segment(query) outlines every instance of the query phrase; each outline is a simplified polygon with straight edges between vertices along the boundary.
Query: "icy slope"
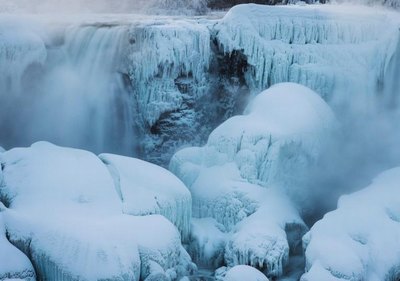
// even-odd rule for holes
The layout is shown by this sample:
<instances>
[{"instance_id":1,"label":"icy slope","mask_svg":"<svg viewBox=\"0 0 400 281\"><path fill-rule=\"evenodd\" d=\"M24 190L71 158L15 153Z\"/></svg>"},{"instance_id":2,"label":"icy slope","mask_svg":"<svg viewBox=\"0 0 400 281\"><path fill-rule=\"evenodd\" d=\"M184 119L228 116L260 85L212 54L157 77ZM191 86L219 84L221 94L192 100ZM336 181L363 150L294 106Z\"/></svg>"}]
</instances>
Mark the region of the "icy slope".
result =
<instances>
[{"instance_id":1,"label":"icy slope","mask_svg":"<svg viewBox=\"0 0 400 281\"><path fill-rule=\"evenodd\" d=\"M112 176L123 205L123 212L130 215L134 215L138 216L154 214L161 214L170 220L180 230L183 240L187 240L190 231L191 209L192 204L191 195L183 183L168 171L160 167L138 159L108 154L101 154L99 157L107 166Z\"/></svg>"},{"instance_id":2,"label":"icy slope","mask_svg":"<svg viewBox=\"0 0 400 281\"><path fill-rule=\"evenodd\" d=\"M399 193L400 167L384 172L373 181L371 185L362 190L352 194L344 196L339 200L338 209L325 215L323 219L316 223L304 238L304 245L306 249L306 272L302 277L301 281L340 280L348 280L357 281L366 280L370 281L395 280L399 279L400 246L398 242L400 238L400 198Z\"/></svg>"},{"instance_id":3,"label":"icy slope","mask_svg":"<svg viewBox=\"0 0 400 281\"><path fill-rule=\"evenodd\" d=\"M186 148L175 154L170 163L170 168L190 189L193 199L193 216L199 218L212 218L222 225L219 230L228 234L226 239L224 258L228 265L246 264L261 268L270 276L280 276L289 258L289 251L297 252L301 237L306 228L291 200L287 196L295 201L300 208L307 207L309 191L300 187L301 179L318 155L320 147L333 131L336 125L334 116L330 109L317 94L303 86L290 83L285 83L275 86L257 96L247 109L249 114L230 118L211 133L207 145L201 148ZM197 225L193 234L193 247L200 249L199 257L207 257L207 245L211 236L201 240L201 225ZM210 255L217 259L222 254L217 252ZM219 241L222 235L215 235ZM209 228L209 224L204 225Z\"/></svg>"},{"instance_id":4,"label":"icy slope","mask_svg":"<svg viewBox=\"0 0 400 281\"><path fill-rule=\"evenodd\" d=\"M182 247L179 232L168 220L159 215L145 216L133 216L123 214L123 205L112 177L104 163L92 153L80 150L59 147L46 143L37 143L28 148L16 148L1 154L3 181L0 187L0 196L8 208L3 212L10 241L28 255L36 269L39 277L54 280L96 280L101 279L124 280L143 280L147 277L173 279L186 274L192 267L190 258ZM159 233L163 233L163 239L159 238ZM118 157L110 155L111 160ZM178 222L182 220L175 215Z\"/></svg>"},{"instance_id":5,"label":"icy slope","mask_svg":"<svg viewBox=\"0 0 400 281\"><path fill-rule=\"evenodd\" d=\"M295 82L310 87L326 99L342 105L351 103L353 99L362 100L364 106L371 102L371 97L379 88L388 63L394 53L399 31L400 21L397 13L375 8L369 8L361 6L337 6L333 5L272 7L257 5L238 5L230 10L215 28L217 33L216 38L224 51L230 53L235 50L243 52L250 66L247 75L248 83L256 89L263 89L280 82Z\"/></svg>"}]
</instances>

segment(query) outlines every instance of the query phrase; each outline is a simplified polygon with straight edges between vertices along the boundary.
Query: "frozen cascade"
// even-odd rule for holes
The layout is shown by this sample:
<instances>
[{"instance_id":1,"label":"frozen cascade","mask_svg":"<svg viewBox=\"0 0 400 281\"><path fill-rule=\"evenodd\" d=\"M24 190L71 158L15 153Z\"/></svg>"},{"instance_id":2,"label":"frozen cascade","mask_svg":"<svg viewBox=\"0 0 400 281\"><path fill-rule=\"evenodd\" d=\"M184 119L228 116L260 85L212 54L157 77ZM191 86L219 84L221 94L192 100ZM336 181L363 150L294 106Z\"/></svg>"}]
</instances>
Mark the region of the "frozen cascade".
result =
<instances>
[{"instance_id":1,"label":"frozen cascade","mask_svg":"<svg viewBox=\"0 0 400 281\"><path fill-rule=\"evenodd\" d=\"M348 6L349 11L332 6L314 7L310 6L302 7L295 6L273 7L254 5L240 5L231 9L216 27L216 37L220 45L225 52L230 53L235 50L242 51L247 58L250 68L247 72L247 80L255 92L280 82L296 82L309 87L318 93L332 104L346 105L352 103L353 97L363 107L371 103L371 99L382 82L382 76L390 59L394 54L399 32L399 22L397 13L384 11L373 13L369 8ZM357 16L353 11L357 8Z\"/></svg>"}]
</instances>

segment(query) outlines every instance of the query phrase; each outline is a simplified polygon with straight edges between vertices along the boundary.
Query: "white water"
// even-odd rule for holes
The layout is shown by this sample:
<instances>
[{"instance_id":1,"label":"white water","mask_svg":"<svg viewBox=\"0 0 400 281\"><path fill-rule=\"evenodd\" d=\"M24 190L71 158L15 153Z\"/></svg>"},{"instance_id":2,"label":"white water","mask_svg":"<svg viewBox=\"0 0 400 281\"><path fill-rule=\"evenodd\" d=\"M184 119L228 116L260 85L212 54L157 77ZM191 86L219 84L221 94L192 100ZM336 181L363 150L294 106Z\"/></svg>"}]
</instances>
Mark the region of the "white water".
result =
<instances>
[{"instance_id":1,"label":"white water","mask_svg":"<svg viewBox=\"0 0 400 281\"><path fill-rule=\"evenodd\" d=\"M6 146L27 145L39 140L47 140L62 145L85 148L95 152L115 152L132 155L134 139L132 124L133 120L128 90L121 68L124 57L124 43L127 43L127 29L123 27L101 26L71 26L65 30L65 35L57 33L57 37L48 39L46 49L40 51L40 55L46 58L39 61L33 59L24 65L18 57L14 56L15 65L10 65L11 56L4 55L2 63L9 65L11 69L3 69L3 73L13 71L10 75L12 83L0 83L1 91L0 99L2 116L0 126L2 132L0 141ZM26 52L27 57L36 55L31 51L21 50ZM21 68L19 76L14 73L17 67ZM9 49L15 48L13 44L9 44ZM21 43L29 46L30 41ZM7 52L7 40L4 48Z\"/></svg>"}]
</instances>

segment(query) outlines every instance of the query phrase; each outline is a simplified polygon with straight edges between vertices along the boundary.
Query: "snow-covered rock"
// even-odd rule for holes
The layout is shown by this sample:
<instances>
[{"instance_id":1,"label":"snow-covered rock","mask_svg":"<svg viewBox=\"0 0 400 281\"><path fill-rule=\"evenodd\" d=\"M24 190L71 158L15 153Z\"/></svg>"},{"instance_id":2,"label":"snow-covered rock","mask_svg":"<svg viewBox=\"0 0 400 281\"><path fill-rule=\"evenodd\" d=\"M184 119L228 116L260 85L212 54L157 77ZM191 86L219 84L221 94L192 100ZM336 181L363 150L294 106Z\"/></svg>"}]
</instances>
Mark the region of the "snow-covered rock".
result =
<instances>
[{"instance_id":1,"label":"snow-covered rock","mask_svg":"<svg viewBox=\"0 0 400 281\"><path fill-rule=\"evenodd\" d=\"M0 146L0 153L6 152L5 151L5 149L4 148Z\"/></svg>"},{"instance_id":2,"label":"snow-covered rock","mask_svg":"<svg viewBox=\"0 0 400 281\"><path fill-rule=\"evenodd\" d=\"M180 230L183 240L187 240L189 235L192 206L191 196L189 191L181 181L170 172L156 165L134 158L108 154L101 154L99 157L107 166L114 180L115 185L123 205L123 212L126 214L140 216L154 214L160 214L168 219Z\"/></svg>"},{"instance_id":3,"label":"snow-covered rock","mask_svg":"<svg viewBox=\"0 0 400 281\"><path fill-rule=\"evenodd\" d=\"M362 108L374 105L373 100L374 95L382 82L382 77L386 70L389 62L395 51L399 30L399 18L397 13L388 11L378 7L327 5L304 5L274 6L252 5L235 5L216 26L217 39L221 47L225 52L230 53L235 50L243 52L250 66L247 75L248 82L257 92L279 82L295 82L309 87L334 104L346 105L350 104L354 106L353 100Z\"/></svg>"},{"instance_id":4,"label":"snow-covered rock","mask_svg":"<svg viewBox=\"0 0 400 281\"><path fill-rule=\"evenodd\" d=\"M268 281L268 278L259 271L255 269L252 267L244 265L239 265L232 268L227 271L225 276L224 281L241 281L245 280L252 281Z\"/></svg>"},{"instance_id":5,"label":"snow-covered rock","mask_svg":"<svg viewBox=\"0 0 400 281\"><path fill-rule=\"evenodd\" d=\"M385 280L397 280L400 276L399 272L400 254L400 247L398 242L400 238L400 197L399 192L400 168L394 168L383 173L374 180L371 185L360 191L340 198L337 209L325 215L323 219L317 222L303 239L306 250L306 272L302 277L301 281L338 280L350 280L355 281L368 280L372 281Z\"/></svg>"},{"instance_id":6,"label":"snow-covered rock","mask_svg":"<svg viewBox=\"0 0 400 281\"><path fill-rule=\"evenodd\" d=\"M5 206L0 206L0 276L0 280L6 280L17 279L31 281L36 281L36 275L32 265L27 256L26 256L9 242L6 237L6 232L2 215L2 211L1 209Z\"/></svg>"},{"instance_id":7,"label":"snow-covered rock","mask_svg":"<svg viewBox=\"0 0 400 281\"><path fill-rule=\"evenodd\" d=\"M77 279L94 280L104 279L121 280L143 280L154 275L161 276L167 280L174 279L185 274L192 266L190 258L182 246L179 232L172 223L160 215L138 216L123 214L123 205L112 177L106 166L96 155L85 151L60 147L43 142L34 144L29 148L18 148L7 151L0 156L3 169L3 181L0 187L1 198L8 208L3 212L8 234L11 242L28 255L36 269L39 277L51 280L73 280ZM118 157L109 156L112 160Z\"/></svg>"},{"instance_id":8,"label":"snow-covered rock","mask_svg":"<svg viewBox=\"0 0 400 281\"><path fill-rule=\"evenodd\" d=\"M229 119L212 132L206 146L199 148L186 148L175 154L170 163L170 168L191 190L193 202L193 215L197 218L212 218L224 227L222 231L226 233L224 260L230 266L245 264L261 268L272 276L279 276L288 262L290 250L298 252L302 235L307 229L292 201L302 208L308 204L307 200L311 192L301 185L302 179L318 156L320 147L333 131L336 125L334 115L326 104L317 94L303 86L290 83L284 83L274 86L257 96L247 109L248 114ZM196 238L193 247L200 247Z\"/></svg>"}]
</instances>

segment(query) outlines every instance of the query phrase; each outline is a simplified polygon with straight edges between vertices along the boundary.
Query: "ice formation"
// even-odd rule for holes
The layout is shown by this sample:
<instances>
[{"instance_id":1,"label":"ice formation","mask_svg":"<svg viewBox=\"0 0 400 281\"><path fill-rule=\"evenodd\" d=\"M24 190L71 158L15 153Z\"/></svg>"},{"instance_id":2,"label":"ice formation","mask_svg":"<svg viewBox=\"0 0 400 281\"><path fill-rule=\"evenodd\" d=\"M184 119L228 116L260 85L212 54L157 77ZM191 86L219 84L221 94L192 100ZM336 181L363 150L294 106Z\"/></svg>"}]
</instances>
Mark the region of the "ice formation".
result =
<instances>
[{"instance_id":1,"label":"ice formation","mask_svg":"<svg viewBox=\"0 0 400 281\"><path fill-rule=\"evenodd\" d=\"M35 272L32 265L27 256L26 256L9 242L6 237L6 233L3 220L2 213L4 206L0 206L0 280L18 279L30 281L35 281L36 277ZM1 183L1 177L0 180Z\"/></svg>"},{"instance_id":2,"label":"ice formation","mask_svg":"<svg viewBox=\"0 0 400 281\"><path fill-rule=\"evenodd\" d=\"M224 51L230 53L235 50L243 52L250 66L247 76L249 82L256 90L263 89L280 82L296 82L309 87L334 104L351 104L353 99L364 108L371 105L372 99L381 85L383 76L388 66L388 62L395 53L395 47L398 43L399 25L398 13L391 13L378 8L327 5L323 6L290 6L272 7L257 5L238 5L230 10L227 14L218 24L216 28L218 42Z\"/></svg>"},{"instance_id":3,"label":"ice formation","mask_svg":"<svg viewBox=\"0 0 400 281\"><path fill-rule=\"evenodd\" d=\"M238 178L243 178L249 183L264 186L280 184L288 194L298 199L307 194L305 190L296 190L296 185L301 179L303 173L318 155L319 148L335 129L336 125L335 117L329 107L317 94L303 86L290 83L283 83L273 87L257 96L247 109L248 114L231 118L222 124L210 134L207 145L202 148L187 148L177 153L171 160L170 169L181 178L186 185L191 187L192 194L196 193L197 186L204 186L203 179L215 178L220 174L233 175ZM208 195L203 187L199 187L199 197ZM237 223L237 220L222 222L229 227ZM201 172L201 166L210 167L205 176ZM196 216L197 204L196 199L194 197L194 211ZM237 169L238 175L235 175Z\"/></svg>"},{"instance_id":4,"label":"ice formation","mask_svg":"<svg viewBox=\"0 0 400 281\"><path fill-rule=\"evenodd\" d=\"M400 168L394 168L383 173L374 180L371 185L357 192L340 198L337 209L325 215L323 219L317 222L305 236L304 241L306 260L306 272L302 277L301 281L338 280L368 280L372 281L385 280L397 280L399 276L400 249L398 242L400 238L400 200L398 184L400 177Z\"/></svg>"},{"instance_id":5,"label":"ice formation","mask_svg":"<svg viewBox=\"0 0 400 281\"><path fill-rule=\"evenodd\" d=\"M114 179L115 186L122 201L124 213L137 216L155 214L161 214L171 221L180 230L183 240L187 240L190 231L191 209L192 204L190 193L182 182L169 172L160 167L138 159L115 155L107 154L101 154L99 157L107 166Z\"/></svg>"},{"instance_id":6,"label":"ice formation","mask_svg":"<svg viewBox=\"0 0 400 281\"><path fill-rule=\"evenodd\" d=\"M123 214L123 205L111 175L101 160L92 153L80 150L59 147L44 142L35 144L28 148L16 148L1 154L3 180L0 189L1 200L8 208L3 212L10 241L30 258L37 271L39 277L54 280L71 280L80 279L95 280L102 279L125 280L142 280L156 276L161 276L167 280L174 279L187 273L193 267L190 258L182 246L179 232L167 219L159 215L135 216ZM108 155L113 161L118 162L117 156Z\"/></svg>"},{"instance_id":7,"label":"ice formation","mask_svg":"<svg viewBox=\"0 0 400 281\"><path fill-rule=\"evenodd\" d=\"M330 109L317 94L303 86L291 83L285 83L274 86L257 96L247 109L249 114L230 118L211 133L207 145L201 148L186 148L175 154L170 163L170 168L191 190L193 201L193 215L197 218L212 218L223 227L216 227L215 222L203 224L207 228L226 233L224 256L225 263L231 266L242 264L251 265L265 270L268 275L281 276L284 267L288 262L290 250L298 252L302 235L307 229L292 202L301 208L306 205L309 192L300 185L301 177L313 163L324 140L330 136L336 125L334 115ZM193 230L193 247L197 249L199 257L211 257L218 258L219 252L208 254L207 246L212 242L201 238L202 225L197 222L197 226ZM221 240L221 234L217 234L215 243Z\"/></svg>"},{"instance_id":8,"label":"ice formation","mask_svg":"<svg viewBox=\"0 0 400 281\"><path fill-rule=\"evenodd\" d=\"M245 280L252 281L268 281L268 278L256 269L252 267L244 265L239 265L232 268L227 271L225 276L224 281L241 281Z\"/></svg>"}]
</instances>

